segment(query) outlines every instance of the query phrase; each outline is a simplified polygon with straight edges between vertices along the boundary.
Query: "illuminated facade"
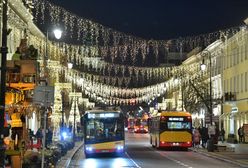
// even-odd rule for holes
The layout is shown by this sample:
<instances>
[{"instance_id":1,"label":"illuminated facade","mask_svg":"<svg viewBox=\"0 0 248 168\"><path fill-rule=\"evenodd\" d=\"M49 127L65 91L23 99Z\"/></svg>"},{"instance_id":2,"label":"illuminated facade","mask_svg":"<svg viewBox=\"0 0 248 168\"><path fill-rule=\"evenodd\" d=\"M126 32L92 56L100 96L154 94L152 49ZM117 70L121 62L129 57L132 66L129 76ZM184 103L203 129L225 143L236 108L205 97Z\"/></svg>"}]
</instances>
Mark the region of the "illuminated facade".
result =
<instances>
[{"instance_id":1,"label":"illuminated facade","mask_svg":"<svg viewBox=\"0 0 248 168\"><path fill-rule=\"evenodd\" d=\"M223 114L221 118L224 123L224 127L228 134L233 134L237 136L237 132L238 128L242 126L243 124L248 123L248 65L248 31L246 27L244 27L236 34L232 37L226 40L224 44L223 51L223 82L224 94L225 100L223 104Z\"/></svg>"}]
</instances>

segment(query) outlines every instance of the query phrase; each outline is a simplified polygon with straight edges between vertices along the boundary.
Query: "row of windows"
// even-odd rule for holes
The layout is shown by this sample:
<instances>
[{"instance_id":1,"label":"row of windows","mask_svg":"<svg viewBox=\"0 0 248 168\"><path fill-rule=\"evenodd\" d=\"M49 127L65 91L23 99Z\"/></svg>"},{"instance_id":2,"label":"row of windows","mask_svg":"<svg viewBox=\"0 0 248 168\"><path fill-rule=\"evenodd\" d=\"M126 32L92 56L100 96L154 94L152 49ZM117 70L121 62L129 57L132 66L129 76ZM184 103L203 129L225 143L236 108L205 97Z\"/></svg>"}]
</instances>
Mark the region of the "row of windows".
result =
<instances>
[{"instance_id":1,"label":"row of windows","mask_svg":"<svg viewBox=\"0 0 248 168\"><path fill-rule=\"evenodd\" d=\"M226 80L224 80L224 89L225 91L223 92L234 92L238 93L247 92L248 90L248 72L244 72L246 73L238 74L238 75Z\"/></svg>"},{"instance_id":2,"label":"row of windows","mask_svg":"<svg viewBox=\"0 0 248 168\"><path fill-rule=\"evenodd\" d=\"M227 45L226 52L224 58L224 69L226 69L234 66L248 59L248 36L246 32L246 34L242 36L244 37L243 39L239 41L235 40L232 41L228 44Z\"/></svg>"}]
</instances>

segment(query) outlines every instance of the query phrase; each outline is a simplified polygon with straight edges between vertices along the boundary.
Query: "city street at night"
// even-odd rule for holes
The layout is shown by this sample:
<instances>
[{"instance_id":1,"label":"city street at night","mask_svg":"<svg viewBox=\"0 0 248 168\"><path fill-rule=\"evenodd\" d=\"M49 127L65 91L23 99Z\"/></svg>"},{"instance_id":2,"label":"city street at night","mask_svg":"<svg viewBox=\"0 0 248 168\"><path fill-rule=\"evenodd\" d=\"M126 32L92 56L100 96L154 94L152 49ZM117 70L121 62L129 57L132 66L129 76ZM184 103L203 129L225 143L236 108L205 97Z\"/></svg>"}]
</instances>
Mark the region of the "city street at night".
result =
<instances>
[{"instance_id":1,"label":"city street at night","mask_svg":"<svg viewBox=\"0 0 248 168\"><path fill-rule=\"evenodd\" d=\"M70 164L70 168L78 167L83 168L135 168L166 168L164 167L173 168L183 167L190 168L210 168L221 167L230 168L241 167L236 165L232 164L216 159L214 159L190 150L186 151L174 150L169 150L159 149L159 150L152 148L149 142L149 134L142 134L126 133L126 153L120 156L104 155L104 154L90 158L85 158L84 153L82 148L76 153Z\"/></svg>"},{"instance_id":2,"label":"city street at night","mask_svg":"<svg viewBox=\"0 0 248 168\"><path fill-rule=\"evenodd\" d=\"M248 167L248 0L209 0L205 1L185 0L166 1L162 0L102 1L94 0L0 0L0 149L0 168L166 168L225 168Z\"/></svg>"}]
</instances>

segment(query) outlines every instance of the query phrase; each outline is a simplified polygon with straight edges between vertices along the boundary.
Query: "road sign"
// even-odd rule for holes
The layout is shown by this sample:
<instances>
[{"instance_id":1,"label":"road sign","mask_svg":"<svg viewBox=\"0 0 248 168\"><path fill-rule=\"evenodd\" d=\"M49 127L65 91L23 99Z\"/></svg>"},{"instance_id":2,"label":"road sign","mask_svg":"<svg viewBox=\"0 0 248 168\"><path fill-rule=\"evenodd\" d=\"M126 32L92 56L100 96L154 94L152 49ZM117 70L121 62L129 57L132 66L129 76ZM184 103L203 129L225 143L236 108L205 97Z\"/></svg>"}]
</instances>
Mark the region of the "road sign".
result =
<instances>
[{"instance_id":1,"label":"road sign","mask_svg":"<svg viewBox=\"0 0 248 168\"><path fill-rule=\"evenodd\" d=\"M219 122L219 116L212 116L212 122ZM210 116L205 116L205 121L206 123L210 123Z\"/></svg>"},{"instance_id":2,"label":"road sign","mask_svg":"<svg viewBox=\"0 0 248 168\"><path fill-rule=\"evenodd\" d=\"M34 93L33 102L36 104L38 104L42 106L48 107L53 105L54 103L54 87L52 86L38 86L34 89Z\"/></svg>"}]
</instances>

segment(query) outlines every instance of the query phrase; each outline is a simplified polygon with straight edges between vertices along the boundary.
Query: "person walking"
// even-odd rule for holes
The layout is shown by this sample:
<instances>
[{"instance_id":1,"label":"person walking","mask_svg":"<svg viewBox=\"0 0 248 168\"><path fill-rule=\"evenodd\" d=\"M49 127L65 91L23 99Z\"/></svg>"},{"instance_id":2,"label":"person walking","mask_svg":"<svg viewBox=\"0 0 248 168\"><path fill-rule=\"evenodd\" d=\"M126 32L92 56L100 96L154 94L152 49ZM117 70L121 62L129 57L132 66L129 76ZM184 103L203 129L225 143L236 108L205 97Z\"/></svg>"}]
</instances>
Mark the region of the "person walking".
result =
<instances>
[{"instance_id":1,"label":"person walking","mask_svg":"<svg viewBox=\"0 0 248 168\"><path fill-rule=\"evenodd\" d=\"M37 140L37 148L40 149L42 145L42 141L43 135L42 130L43 129L39 128L36 133L35 135Z\"/></svg>"},{"instance_id":2,"label":"person walking","mask_svg":"<svg viewBox=\"0 0 248 168\"><path fill-rule=\"evenodd\" d=\"M195 128L197 129L194 129L193 136L194 147L197 148L199 148L201 137L199 129Z\"/></svg>"},{"instance_id":3,"label":"person walking","mask_svg":"<svg viewBox=\"0 0 248 168\"><path fill-rule=\"evenodd\" d=\"M209 138L208 132L208 128L204 127L202 127L200 134L201 134L202 142L202 147L205 148L206 146L207 141Z\"/></svg>"},{"instance_id":4,"label":"person walking","mask_svg":"<svg viewBox=\"0 0 248 168\"><path fill-rule=\"evenodd\" d=\"M244 141L244 136L243 127L239 127L238 131L239 139L239 143L243 143Z\"/></svg>"},{"instance_id":5,"label":"person walking","mask_svg":"<svg viewBox=\"0 0 248 168\"><path fill-rule=\"evenodd\" d=\"M225 138L225 131L223 127L222 127L220 132L220 136L222 143L224 142Z\"/></svg>"}]
</instances>

